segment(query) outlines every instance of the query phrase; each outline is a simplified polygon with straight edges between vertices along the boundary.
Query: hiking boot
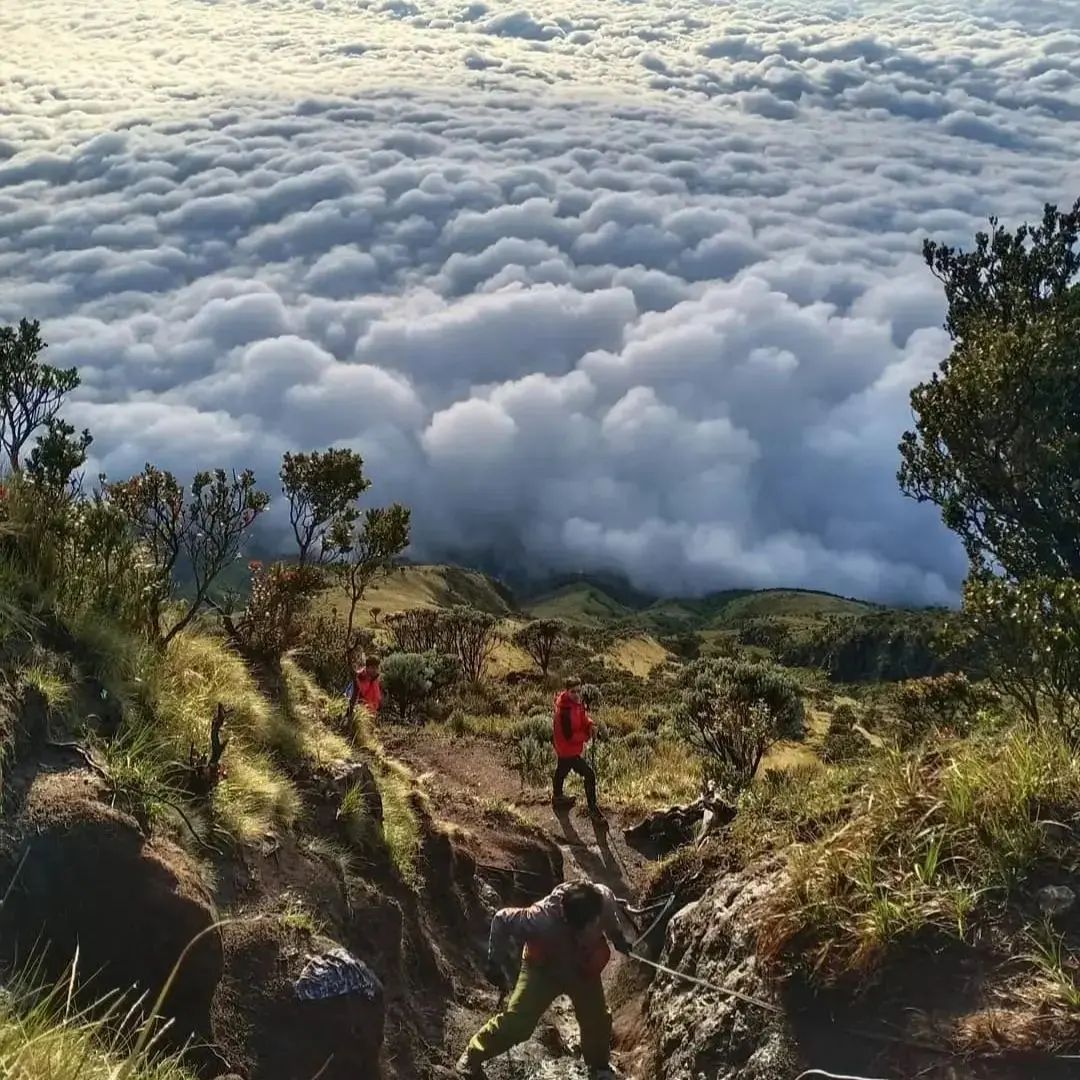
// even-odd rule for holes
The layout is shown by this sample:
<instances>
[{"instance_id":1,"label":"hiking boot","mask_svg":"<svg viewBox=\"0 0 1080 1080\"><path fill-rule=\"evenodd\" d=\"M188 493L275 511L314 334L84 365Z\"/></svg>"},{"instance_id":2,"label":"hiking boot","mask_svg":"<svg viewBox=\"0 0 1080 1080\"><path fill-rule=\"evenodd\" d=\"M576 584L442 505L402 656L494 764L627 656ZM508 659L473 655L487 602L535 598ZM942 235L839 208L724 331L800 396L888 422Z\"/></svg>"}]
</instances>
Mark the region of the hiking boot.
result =
<instances>
[{"instance_id":1,"label":"hiking boot","mask_svg":"<svg viewBox=\"0 0 1080 1080\"><path fill-rule=\"evenodd\" d=\"M487 1075L481 1062L477 1059L466 1049L457 1061L455 1068L456 1075L466 1080L487 1080Z\"/></svg>"}]
</instances>

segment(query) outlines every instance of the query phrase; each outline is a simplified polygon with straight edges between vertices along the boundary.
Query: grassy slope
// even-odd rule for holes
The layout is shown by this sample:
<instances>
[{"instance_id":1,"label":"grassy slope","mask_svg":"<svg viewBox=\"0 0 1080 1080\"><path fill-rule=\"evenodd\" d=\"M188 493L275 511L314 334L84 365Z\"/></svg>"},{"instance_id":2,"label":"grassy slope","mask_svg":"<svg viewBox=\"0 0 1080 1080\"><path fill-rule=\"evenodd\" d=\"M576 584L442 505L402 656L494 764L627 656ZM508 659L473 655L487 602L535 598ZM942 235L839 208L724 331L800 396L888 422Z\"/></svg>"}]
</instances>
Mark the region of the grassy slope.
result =
<instances>
[{"instance_id":1,"label":"grassy slope","mask_svg":"<svg viewBox=\"0 0 1080 1080\"><path fill-rule=\"evenodd\" d=\"M635 610L616 600L596 584L583 582L569 585L533 600L528 604L528 612L535 617L560 618L579 625L598 626L617 621L631 621L646 630L658 631L720 629L750 618L818 619L833 615L859 615L873 610L873 605L823 592L779 589L754 591L732 590L697 599L675 598L658 600L643 608Z\"/></svg>"},{"instance_id":2,"label":"grassy slope","mask_svg":"<svg viewBox=\"0 0 1080 1080\"><path fill-rule=\"evenodd\" d=\"M369 590L359 606L361 625L373 625L372 610L378 608L381 614L423 608L467 605L500 617L507 617L514 613L514 603L510 594L491 578L481 572L443 565L409 565L377 581ZM343 609L346 602L338 590L329 590L321 601L322 607Z\"/></svg>"},{"instance_id":3,"label":"grassy slope","mask_svg":"<svg viewBox=\"0 0 1080 1080\"><path fill-rule=\"evenodd\" d=\"M528 608L528 613L537 618L559 618L579 625L596 626L626 618L632 615L632 610L611 597L595 586L588 584L573 584L532 602Z\"/></svg>"},{"instance_id":4,"label":"grassy slope","mask_svg":"<svg viewBox=\"0 0 1080 1080\"><path fill-rule=\"evenodd\" d=\"M720 609L710 622L712 626L721 627L752 618L820 618L833 615L847 615L856 616L874 610L873 605L827 593L801 590L782 590L776 589L749 593L733 598Z\"/></svg>"}]
</instances>

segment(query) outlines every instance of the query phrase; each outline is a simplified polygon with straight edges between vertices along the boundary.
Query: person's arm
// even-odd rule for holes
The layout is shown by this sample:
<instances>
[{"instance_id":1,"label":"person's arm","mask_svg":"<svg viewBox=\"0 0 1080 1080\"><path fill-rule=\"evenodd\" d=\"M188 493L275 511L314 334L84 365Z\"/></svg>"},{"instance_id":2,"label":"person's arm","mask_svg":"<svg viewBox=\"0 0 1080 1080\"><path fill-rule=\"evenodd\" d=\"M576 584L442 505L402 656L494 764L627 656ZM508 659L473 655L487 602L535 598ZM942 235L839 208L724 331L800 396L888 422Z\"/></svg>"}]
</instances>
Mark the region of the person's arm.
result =
<instances>
[{"instance_id":1,"label":"person's arm","mask_svg":"<svg viewBox=\"0 0 1080 1080\"><path fill-rule=\"evenodd\" d=\"M603 908L601 924L603 931L617 952L626 954L630 952L630 945L624 934L618 918L618 906L617 901L611 889L604 885L594 883L594 887L600 892L603 900Z\"/></svg>"},{"instance_id":2,"label":"person's arm","mask_svg":"<svg viewBox=\"0 0 1080 1080\"><path fill-rule=\"evenodd\" d=\"M551 924L558 901L554 893L528 907L499 909L492 918L487 959L489 970L493 965L502 971L510 951L519 951L525 939L544 932Z\"/></svg>"}]
</instances>

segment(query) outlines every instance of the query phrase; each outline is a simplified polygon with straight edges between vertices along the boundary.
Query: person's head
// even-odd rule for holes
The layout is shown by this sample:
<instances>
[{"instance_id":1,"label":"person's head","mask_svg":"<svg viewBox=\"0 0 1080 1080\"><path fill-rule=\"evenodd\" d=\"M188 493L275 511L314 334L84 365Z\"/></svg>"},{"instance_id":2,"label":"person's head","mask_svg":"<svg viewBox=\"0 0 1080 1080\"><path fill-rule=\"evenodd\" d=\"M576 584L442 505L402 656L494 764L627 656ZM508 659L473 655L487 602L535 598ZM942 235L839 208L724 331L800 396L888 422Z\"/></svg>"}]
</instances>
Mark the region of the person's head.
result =
<instances>
[{"instance_id":1,"label":"person's head","mask_svg":"<svg viewBox=\"0 0 1080 1080\"><path fill-rule=\"evenodd\" d=\"M378 657L374 655L369 655L365 658L364 667L364 671L368 676L373 678L379 674L380 666L380 662Z\"/></svg>"},{"instance_id":2,"label":"person's head","mask_svg":"<svg viewBox=\"0 0 1080 1080\"><path fill-rule=\"evenodd\" d=\"M599 920L603 911L603 899L601 893L589 883L574 883L565 892L562 899L563 914L566 921L575 931L582 931Z\"/></svg>"},{"instance_id":3,"label":"person's head","mask_svg":"<svg viewBox=\"0 0 1080 1080\"><path fill-rule=\"evenodd\" d=\"M575 676L570 676L565 681L565 690L574 697L577 697L580 689L581 683L580 679Z\"/></svg>"}]
</instances>

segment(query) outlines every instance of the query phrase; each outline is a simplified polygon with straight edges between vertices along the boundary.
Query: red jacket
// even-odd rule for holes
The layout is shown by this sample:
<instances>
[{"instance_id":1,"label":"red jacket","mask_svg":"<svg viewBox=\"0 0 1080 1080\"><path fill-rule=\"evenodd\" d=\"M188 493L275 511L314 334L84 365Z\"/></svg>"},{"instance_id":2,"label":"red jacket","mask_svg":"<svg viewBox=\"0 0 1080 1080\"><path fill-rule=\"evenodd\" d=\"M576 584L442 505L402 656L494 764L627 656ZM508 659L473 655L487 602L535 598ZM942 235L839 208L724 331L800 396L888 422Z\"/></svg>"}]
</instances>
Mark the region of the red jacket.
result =
<instances>
[{"instance_id":1,"label":"red jacket","mask_svg":"<svg viewBox=\"0 0 1080 1080\"><path fill-rule=\"evenodd\" d=\"M594 725L583 703L573 697L571 691L565 690L556 695L554 706L553 731L553 741L557 756L561 758L580 757L593 731Z\"/></svg>"},{"instance_id":2,"label":"red jacket","mask_svg":"<svg viewBox=\"0 0 1080 1080\"><path fill-rule=\"evenodd\" d=\"M370 677L362 670L355 676L354 687L354 702L358 704L362 703L374 714L378 712L381 704L382 696L381 685L378 676Z\"/></svg>"}]
</instances>

